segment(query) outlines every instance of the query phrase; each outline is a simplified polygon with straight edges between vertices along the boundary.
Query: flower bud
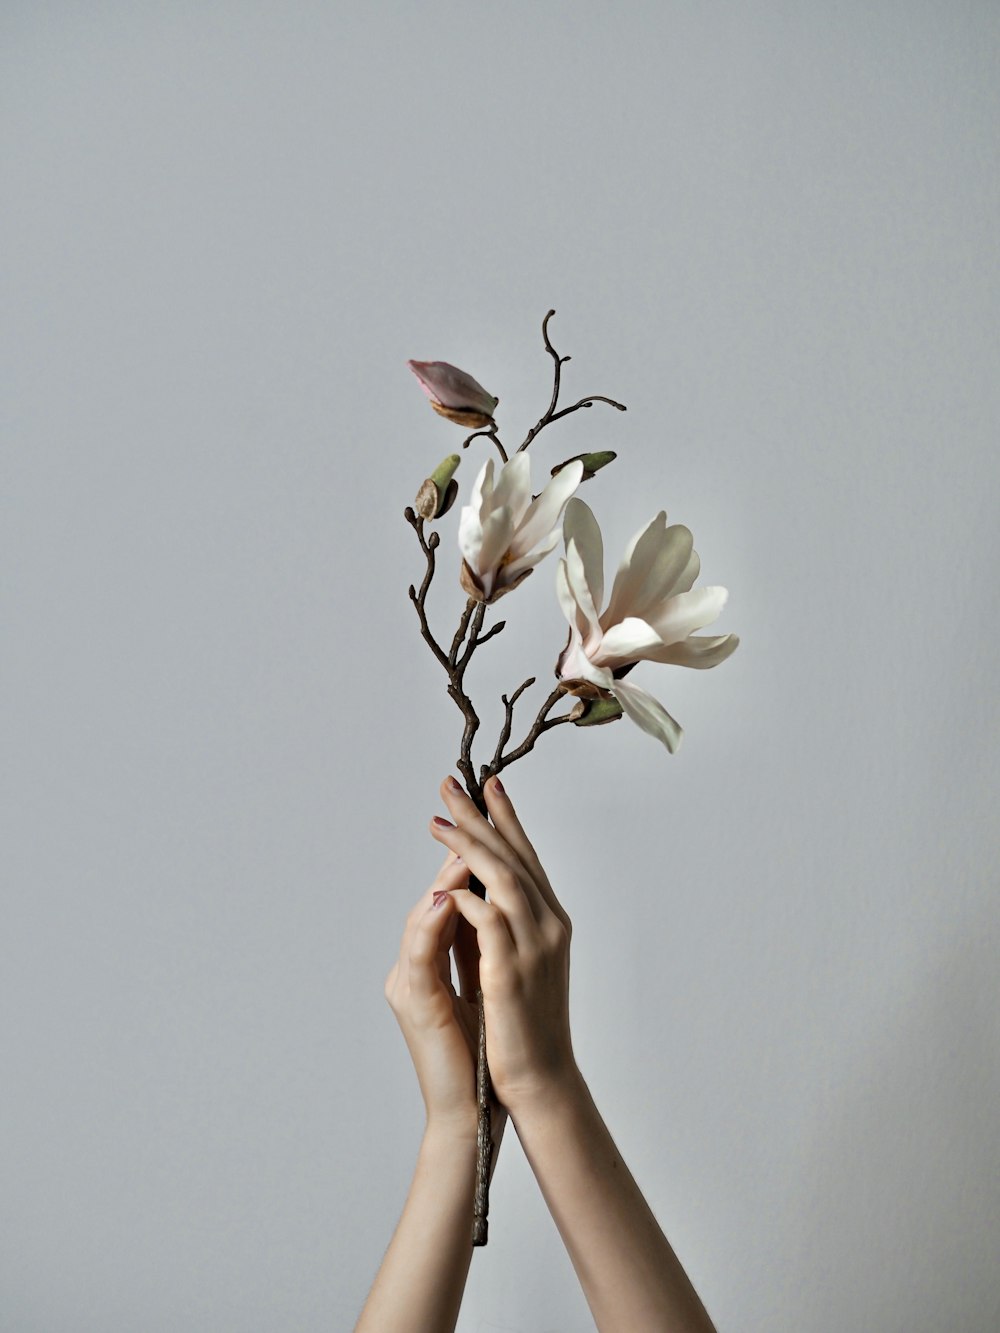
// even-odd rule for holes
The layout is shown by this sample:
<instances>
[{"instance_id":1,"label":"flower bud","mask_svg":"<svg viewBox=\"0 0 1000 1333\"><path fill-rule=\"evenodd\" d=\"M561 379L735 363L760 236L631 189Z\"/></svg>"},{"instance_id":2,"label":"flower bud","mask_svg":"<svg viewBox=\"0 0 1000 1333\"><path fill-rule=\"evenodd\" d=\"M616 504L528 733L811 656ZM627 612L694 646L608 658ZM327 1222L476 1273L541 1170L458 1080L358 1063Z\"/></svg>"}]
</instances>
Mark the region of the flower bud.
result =
<instances>
[{"instance_id":1,"label":"flower bud","mask_svg":"<svg viewBox=\"0 0 1000 1333\"><path fill-rule=\"evenodd\" d=\"M617 454L613 451L606 450L581 454L568 459L552 468L551 475L555 476L560 471L571 463L577 461L582 461L584 468L582 479L584 481L593 477L600 470L616 458Z\"/></svg>"},{"instance_id":2,"label":"flower bud","mask_svg":"<svg viewBox=\"0 0 1000 1333\"><path fill-rule=\"evenodd\" d=\"M498 399L490 394L469 374L445 362L424 362L409 360L408 365L418 379L434 410L447 419L463 426L475 429L485 429L492 425Z\"/></svg>"},{"instance_id":3,"label":"flower bud","mask_svg":"<svg viewBox=\"0 0 1000 1333\"><path fill-rule=\"evenodd\" d=\"M461 455L453 454L448 456L422 484L417 494L414 504L415 511L427 521L440 517L450 509L458 493L458 483L454 479L454 474L461 461Z\"/></svg>"},{"instance_id":4,"label":"flower bud","mask_svg":"<svg viewBox=\"0 0 1000 1333\"><path fill-rule=\"evenodd\" d=\"M583 726L601 725L619 719L624 713L621 705L615 698L599 698L591 701L580 700L575 706L570 715L576 726Z\"/></svg>"}]
</instances>

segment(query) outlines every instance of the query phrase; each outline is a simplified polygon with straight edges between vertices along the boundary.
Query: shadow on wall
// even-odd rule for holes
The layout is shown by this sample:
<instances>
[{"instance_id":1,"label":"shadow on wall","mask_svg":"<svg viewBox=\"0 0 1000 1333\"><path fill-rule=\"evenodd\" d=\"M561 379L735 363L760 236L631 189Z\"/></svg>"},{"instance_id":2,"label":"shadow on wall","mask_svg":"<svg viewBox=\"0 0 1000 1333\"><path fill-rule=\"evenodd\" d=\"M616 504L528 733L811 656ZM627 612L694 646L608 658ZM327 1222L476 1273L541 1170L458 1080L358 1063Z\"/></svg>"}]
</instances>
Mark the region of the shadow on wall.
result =
<instances>
[{"instance_id":1,"label":"shadow on wall","mask_svg":"<svg viewBox=\"0 0 1000 1333\"><path fill-rule=\"evenodd\" d=\"M800 1288L791 1304L806 1317L800 1328L875 1330L885 1333L986 1333L1000 1328L1000 1267L996 1262L997 1223L1000 1218L1000 1015L995 1004L1000 918L995 918L950 950L943 948L934 967L914 975L911 991L888 1013L871 1015L872 1036L852 1070L820 1091L815 1117L806 1125L800 1156L799 1251L789 1255L788 1280Z\"/></svg>"}]
</instances>

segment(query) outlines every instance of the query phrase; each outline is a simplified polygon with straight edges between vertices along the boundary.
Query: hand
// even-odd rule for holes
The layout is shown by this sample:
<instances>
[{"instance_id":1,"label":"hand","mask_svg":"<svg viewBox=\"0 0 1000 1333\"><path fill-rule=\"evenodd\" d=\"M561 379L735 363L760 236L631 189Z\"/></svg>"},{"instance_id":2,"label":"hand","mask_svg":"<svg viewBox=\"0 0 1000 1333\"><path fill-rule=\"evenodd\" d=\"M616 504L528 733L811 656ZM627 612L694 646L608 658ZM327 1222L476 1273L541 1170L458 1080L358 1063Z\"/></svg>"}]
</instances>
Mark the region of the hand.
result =
<instances>
[{"instance_id":1,"label":"hand","mask_svg":"<svg viewBox=\"0 0 1000 1333\"><path fill-rule=\"evenodd\" d=\"M465 883L449 884L446 891L460 914L475 929L479 948L479 981L484 997L488 1058L495 1095L516 1119L519 1110L578 1078L570 1034L568 992L571 925L499 781L492 777L483 789L492 826L453 778L447 779L440 790L456 825L435 818L431 825L432 834L458 856L487 888L489 903L469 891Z\"/></svg>"},{"instance_id":2,"label":"hand","mask_svg":"<svg viewBox=\"0 0 1000 1333\"><path fill-rule=\"evenodd\" d=\"M386 979L385 994L404 1035L416 1071L427 1114L428 1126L446 1126L450 1132L475 1137L477 1126L476 1075L474 1056L478 1043L478 1016L476 1004L475 960L467 942L455 948L465 995L459 999L452 984L449 951L455 943L456 928L460 920L451 891L466 887L470 868L450 854L434 881L409 914L401 942L399 958Z\"/></svg>"}]
</instances>

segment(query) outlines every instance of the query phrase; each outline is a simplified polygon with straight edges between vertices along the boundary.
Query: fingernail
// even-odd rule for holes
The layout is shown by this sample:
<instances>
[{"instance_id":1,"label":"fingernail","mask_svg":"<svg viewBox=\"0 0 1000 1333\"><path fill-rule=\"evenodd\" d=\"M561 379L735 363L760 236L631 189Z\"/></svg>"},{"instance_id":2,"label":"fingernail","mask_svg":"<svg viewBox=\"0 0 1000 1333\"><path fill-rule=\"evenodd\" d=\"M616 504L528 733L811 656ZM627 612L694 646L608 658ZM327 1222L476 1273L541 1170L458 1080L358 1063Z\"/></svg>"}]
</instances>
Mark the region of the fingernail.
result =
<instances>
[{"instance_id":1,"label":"fingernail","mask_svg":"<svg viewBox=\"0 0 1000 1333\"><path fill-rule=\"evenodd\" d=\"M436 891L433 896L433 908L440 908L444 902L448 899L449 895L446 891Z\"/></svg>"},{"instance_id":2,"label":"fingernail","mask_svg":"<svg viewBox=\"0 0 1000 1333\"><path fill-rule=\"evenodd\" d=\"M505 794L505 790L498 776L494 776L492 780L495 791L501 794Z\"/></svg>"},{"instance_id":3,"label":"fingernail","mask_svg":"<svg viewBox=\"0 0 1000 1333\"><path fill-rule=\"evenodd\" d=\"M446 785L449 791L456 794L462 794L463 789L458 781L453 776L449 776Z\"/></svg>"},{"instance_id":4,"label":"fingernail","mask_svg":"<svg viewBox=\"0 0 1000 1333\"><path fill-rule=\"evenodd\" d=\"M439 816L434 816L432 822L436 827L452 829L456 826L446 819Z\"/></svg>"}]
</instances>

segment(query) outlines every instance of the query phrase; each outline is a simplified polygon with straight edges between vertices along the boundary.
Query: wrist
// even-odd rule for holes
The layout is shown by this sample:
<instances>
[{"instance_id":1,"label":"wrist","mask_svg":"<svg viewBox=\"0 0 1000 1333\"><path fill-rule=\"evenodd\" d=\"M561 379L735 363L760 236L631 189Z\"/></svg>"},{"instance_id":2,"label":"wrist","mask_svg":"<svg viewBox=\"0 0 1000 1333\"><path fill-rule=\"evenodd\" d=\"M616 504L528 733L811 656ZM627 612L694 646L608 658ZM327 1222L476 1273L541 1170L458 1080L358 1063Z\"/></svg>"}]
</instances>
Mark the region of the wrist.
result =
<instances>
[{"instance_id":1,"label":"wrist","mask_svg":"<svg viewBox=\"0 0 1000 1333\"><path fill-rule=\"evenodd\" d=\"M457 1149L469 1144L474 1151L477 1142L478 1126L478 1114L477 1109L474 1105L470 1108L428 1111L425 1126L423 1139L425 1146Z\"/></svg>"},{"instance_id":2,"label":"wrist","mask_svg":"<svg viewBox=\"0 0 1000 1333\"><path fill-rule=\"evenodd\" d=\"M510 1093L503 1103L516 1127L560 1110L579 1106L589 1101L589 1091L585 1079L573 1060L563 1068Z\"/></svg>"}]
</instances>

